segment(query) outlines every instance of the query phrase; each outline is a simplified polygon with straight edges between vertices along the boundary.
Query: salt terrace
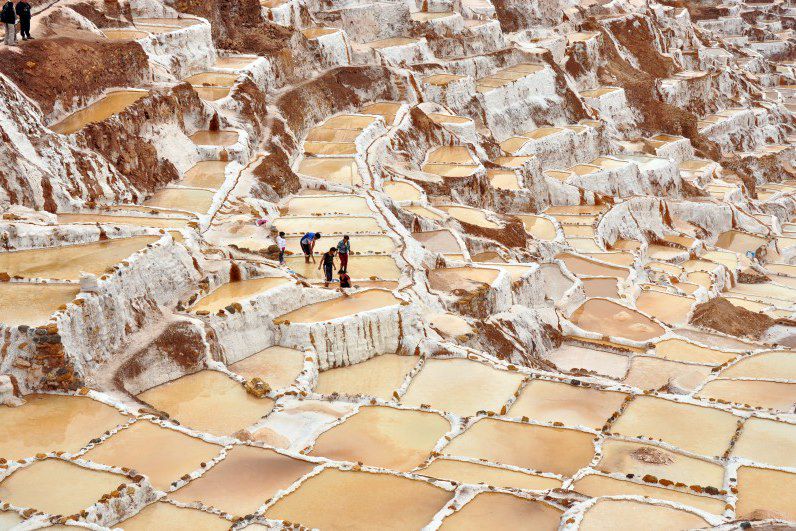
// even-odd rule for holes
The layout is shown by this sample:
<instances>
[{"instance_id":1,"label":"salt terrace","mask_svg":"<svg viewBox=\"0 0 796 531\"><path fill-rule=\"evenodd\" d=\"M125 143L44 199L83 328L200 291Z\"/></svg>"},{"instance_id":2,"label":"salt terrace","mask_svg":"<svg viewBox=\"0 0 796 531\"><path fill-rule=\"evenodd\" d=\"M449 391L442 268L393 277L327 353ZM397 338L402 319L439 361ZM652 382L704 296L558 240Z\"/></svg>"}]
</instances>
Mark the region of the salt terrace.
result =
<instances>
[{"instance_id":1,"label":"salt terrace","mask_svg":"<svg viewBox=\"0 0 796 531\"><path fill-rule=\"evenodd\" d=\"M0 46L0 515L0 529L463 529L781 529L796 526L796 91L796 7L791 1L651 2L304 0L165 2L159 0L32 1L34 38L18 47ZM320 256L350 236L346 289L336 264L327 283ZM312 256L304 257L305 234L320 233ZM285 259L280 263L279 233L284 231Z\"/></svg>"}]
</instances>

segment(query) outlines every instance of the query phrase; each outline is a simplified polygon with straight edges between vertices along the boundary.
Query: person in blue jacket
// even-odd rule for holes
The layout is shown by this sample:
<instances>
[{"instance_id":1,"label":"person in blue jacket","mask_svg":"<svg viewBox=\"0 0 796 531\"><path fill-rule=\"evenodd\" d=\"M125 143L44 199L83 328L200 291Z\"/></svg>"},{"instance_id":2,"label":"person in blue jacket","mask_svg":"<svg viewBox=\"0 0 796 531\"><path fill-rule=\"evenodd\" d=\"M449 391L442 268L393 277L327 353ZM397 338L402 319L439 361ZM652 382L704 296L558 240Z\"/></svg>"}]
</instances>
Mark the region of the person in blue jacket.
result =
<instances>
[{"instance_id":1,"label":"person in blue jacket","mask_svg":"<svg viewBox=\"0 0 796 531\"><path fill-rule=\"evenodd\" d=\"M309 232L304 234L300 240L300 245L303 252L305 256L305 263L309 263L311 257L314 263L315 262L314 253L314 248L315 244L321 237L321 232Z\"/></svg>"}]
</instances>

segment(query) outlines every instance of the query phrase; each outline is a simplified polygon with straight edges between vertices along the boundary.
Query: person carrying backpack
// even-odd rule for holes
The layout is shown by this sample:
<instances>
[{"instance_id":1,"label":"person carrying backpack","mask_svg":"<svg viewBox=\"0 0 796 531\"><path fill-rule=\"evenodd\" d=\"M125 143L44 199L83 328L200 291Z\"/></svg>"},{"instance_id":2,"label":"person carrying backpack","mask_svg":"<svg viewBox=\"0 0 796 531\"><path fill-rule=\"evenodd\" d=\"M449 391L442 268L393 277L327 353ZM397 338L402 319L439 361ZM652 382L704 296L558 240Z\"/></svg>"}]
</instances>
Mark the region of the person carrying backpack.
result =
<instances>
[{"instance_id":1,"label":"person carrying backpack","mask_svg":"<svg viewBox=\"0 0 796 531\"><path fill-rule=\"evenodd\" d=\"M16 5L16 13L19 19L20 27L20 33L22 37L22 40L28 40L33 39L30 35L30 24L32 15L31 12L31 5L25 0L19 0Z\"/></svg>"},{"instance_id":2,"label":"person carrying backpack","mask_svg":"<svg viewBox=\"0 0 796 531\"><path fill-rule=\"evenodd\" d=\"M4 23L5 31L5 44L9 46L17 46L16 33L16 15L14 5L11 0L7 0L0 11L0 22Z\"/></svg>"}]
</instances>

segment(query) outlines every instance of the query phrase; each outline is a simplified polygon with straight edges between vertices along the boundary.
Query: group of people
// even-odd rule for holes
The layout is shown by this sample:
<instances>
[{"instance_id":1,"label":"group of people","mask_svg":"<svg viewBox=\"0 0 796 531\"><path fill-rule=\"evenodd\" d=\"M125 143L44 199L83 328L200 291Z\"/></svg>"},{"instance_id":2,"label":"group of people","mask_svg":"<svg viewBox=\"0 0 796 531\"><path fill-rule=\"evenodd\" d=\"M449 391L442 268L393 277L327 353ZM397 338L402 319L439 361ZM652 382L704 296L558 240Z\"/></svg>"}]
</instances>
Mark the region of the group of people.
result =
<instances>
[{"instance_id":1,"label":"group of people","mask_svg":"<svg viewBox=\"0 0 796 531\"><path fill-rule=\"evenodd\" d=\"M325 287L328 287L333 278L336 260L339 260L339 280L341 288L351 288L351 283L350 278L347 272L348 260L351 248L349 235L344 235L337 245L322 254L318 270L323 269L325 277ZM314 252L315 245L322 236L321 232L307 232L301 238L299 242L305 258L305 263L309 264L311 259L315 263ZM279 260L280 264L285 264L284 258L286 245L285 233L280 231L276 241L279 248Z\"/></svg>"},{"instance_id":2,"label":"group of people","mask_svg":"<svg viewBox=\"0 0 796 531\"><path fill-rule=\"evenodd\" d=\"M30 34L30 26L32 15L31 8L31 4L24 0L18 0L15 5L12 0L7 0L0 11L0 20L3 24L5 29L5 44L9 46L17 46L16 29L16 23L19 21L22 40L28 40L33 39Z\"/></svg>"}]
</instances>

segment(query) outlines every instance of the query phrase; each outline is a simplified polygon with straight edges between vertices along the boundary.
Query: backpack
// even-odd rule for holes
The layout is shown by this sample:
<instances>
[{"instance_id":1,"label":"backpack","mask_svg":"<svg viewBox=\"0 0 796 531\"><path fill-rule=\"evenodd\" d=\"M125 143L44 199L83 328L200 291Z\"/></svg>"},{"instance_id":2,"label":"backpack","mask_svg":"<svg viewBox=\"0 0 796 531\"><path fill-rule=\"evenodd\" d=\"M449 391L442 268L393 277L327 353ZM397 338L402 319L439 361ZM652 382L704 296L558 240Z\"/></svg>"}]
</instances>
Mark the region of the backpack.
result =
<instances>
[{"instance_id":1,"label":"backpack","mask_svg":"<svg viewBox=\"0 0 796 531\"><path fill-rule=\"evenodd\" d=\"M3 7L0 15L0 19L5 23L11 23L15 22L16 16L15 18L14 6L10 3L6 3Z\"/></svg>"}]
</instances>

